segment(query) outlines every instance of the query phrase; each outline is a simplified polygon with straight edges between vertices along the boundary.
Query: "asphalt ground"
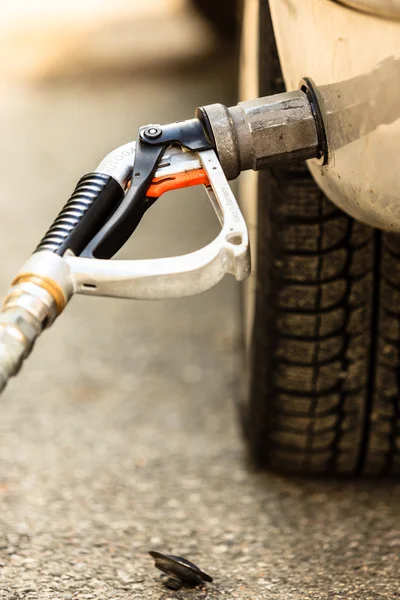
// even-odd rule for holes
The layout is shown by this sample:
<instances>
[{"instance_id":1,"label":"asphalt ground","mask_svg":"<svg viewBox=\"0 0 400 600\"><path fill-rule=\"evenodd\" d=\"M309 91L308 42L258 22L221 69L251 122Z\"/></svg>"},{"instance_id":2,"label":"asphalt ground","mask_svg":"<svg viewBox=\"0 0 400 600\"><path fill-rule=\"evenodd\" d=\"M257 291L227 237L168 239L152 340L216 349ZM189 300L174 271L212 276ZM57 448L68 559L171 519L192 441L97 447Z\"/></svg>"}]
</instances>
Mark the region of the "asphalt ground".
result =
<instances>
[{"instance_id":1,"label":"asphalt ground","mask_svg":"<svg viewBox=\"0 0 400 600\"><path fill-rule=\"evenodd\" d=\"M229 277L209 293L186 299L151 303L76 297L53 328L42 336L18 378L12 381L0 401L0 598L7 600L57 599L102 600L168 599L325 600L343 599L372 600L400 598L399 539L400 485L388 482L308 482L255 472L248 459L236 419L235 404L240 389L238 287ZM213 101L232 102L236 62L225 53L214 50L190 60L164 63L162 68L140 68L140 63L113 73L87 69L40 80L2 85L0 107L2 196L0 207L1 292L5 292L12 275L28 256L82 174L92 169L109 150L135 137L138 126L150 122L166 122L191 117L196 106ZM168 194L154 207L122 254L123 258L167 255L196 249L209 241L219 228L201 190ZM213 576L215 582L200 590L166 591L147 551L153 549L185 556Z\"/></svg>"}]
</instances>

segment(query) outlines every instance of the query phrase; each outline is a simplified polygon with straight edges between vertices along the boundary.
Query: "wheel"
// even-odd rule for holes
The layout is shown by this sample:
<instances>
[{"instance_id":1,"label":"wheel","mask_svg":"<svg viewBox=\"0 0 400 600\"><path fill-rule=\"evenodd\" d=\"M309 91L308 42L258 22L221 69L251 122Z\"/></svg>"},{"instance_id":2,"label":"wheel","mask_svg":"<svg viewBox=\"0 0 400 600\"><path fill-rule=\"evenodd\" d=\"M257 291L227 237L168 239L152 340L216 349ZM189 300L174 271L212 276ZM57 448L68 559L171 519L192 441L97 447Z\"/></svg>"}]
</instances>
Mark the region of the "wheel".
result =
<instances>
[{"instance_id":1,"label":"wheel","mask_svg":"<svg viewBox=\"0 0 400 600\"><path fill-rule=\"evenodd\" d=\"M257 465L288 473L310 475L392 475L400 473L400 237L375 230L356 221L332 204L316 185L303 163L284 168L274 168L258 174L258 206L255 286L247 286L246 304L252 308L251 330L247 332L248 395L242 408L244 428L251 454ZM259 3L259 96L282 92L282 81L267 0Z\"/></svg>"}]
</instances>

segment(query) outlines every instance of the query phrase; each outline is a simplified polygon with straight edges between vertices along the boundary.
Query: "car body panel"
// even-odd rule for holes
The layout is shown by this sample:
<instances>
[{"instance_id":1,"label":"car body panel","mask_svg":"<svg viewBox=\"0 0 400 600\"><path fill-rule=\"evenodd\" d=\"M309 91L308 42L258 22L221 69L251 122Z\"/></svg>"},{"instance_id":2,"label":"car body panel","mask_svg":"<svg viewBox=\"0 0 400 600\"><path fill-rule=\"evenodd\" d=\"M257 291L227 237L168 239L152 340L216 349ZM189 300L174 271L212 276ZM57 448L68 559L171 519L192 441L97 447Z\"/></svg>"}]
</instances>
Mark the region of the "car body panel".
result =
<instances>
[{"instance_id":1,"label":"car body panel","mask_svg":"<svg viewBox=\"0 0 400 600\"><path fill-rule=\"evenodd\" d=\"M309 161L310 170L320 187L334 203L359 220L382 229L400 231L400 21L369 15L329 0L269 0L281 64L287 90L298 89L300 79L305 76L310 77L318 88L326 124L329 152L329 163L324 167L315 160Z\"/></svg>"},{"instance_id":2,"label":"car body panel","mask_svg":"<svg viewBox=\"0 0 400 600\"><path fill-rule=\"evenodd\" d=\"M383 16L389 18L400 18L400 0L335 0L341 3L347 5L362 11L378 16Z\"/></svg>"}]
</instances>

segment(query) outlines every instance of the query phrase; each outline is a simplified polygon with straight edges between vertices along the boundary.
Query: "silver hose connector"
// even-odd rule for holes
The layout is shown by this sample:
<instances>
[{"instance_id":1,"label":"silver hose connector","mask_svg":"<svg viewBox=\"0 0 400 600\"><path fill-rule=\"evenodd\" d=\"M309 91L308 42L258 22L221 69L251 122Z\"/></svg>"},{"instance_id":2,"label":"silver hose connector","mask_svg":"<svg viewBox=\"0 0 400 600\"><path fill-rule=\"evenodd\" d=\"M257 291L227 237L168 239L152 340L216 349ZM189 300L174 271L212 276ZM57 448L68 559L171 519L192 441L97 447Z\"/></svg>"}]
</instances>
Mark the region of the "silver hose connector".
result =
<instances>
[{"instance_id":1,"label":"silver hose connector","mask_svg":"<svg viewBox=\"0 0 400 600\"><path fill-rule=\"evenodd\" d=\"M49 322L54 312L55 304L51 296L38 285L26 283L15 286L5 300L3 307L3 311L0 315L0 391L3 390L9 378L17 374L21 367L24 359L29 355L36 339ZM27 287L32 288L27 291Z\"/></svg>"},{"instance_id":2,"label":"silver hose connector","mask_svg":"<svg viewBox=\"0 0 400 600\"><path fill-rule=\"evenodd\" d=\"M49 252L39 252L31 257L14 280L12 286L4 300L2 310L0 314L0 392L4 389L9 378L16 375L19 371L25 358L29 355L37 338L45 328L49 327L65 307L72 294L72 287L69 281L69 267L62 258Z\"/></svg>"}]
</instances>

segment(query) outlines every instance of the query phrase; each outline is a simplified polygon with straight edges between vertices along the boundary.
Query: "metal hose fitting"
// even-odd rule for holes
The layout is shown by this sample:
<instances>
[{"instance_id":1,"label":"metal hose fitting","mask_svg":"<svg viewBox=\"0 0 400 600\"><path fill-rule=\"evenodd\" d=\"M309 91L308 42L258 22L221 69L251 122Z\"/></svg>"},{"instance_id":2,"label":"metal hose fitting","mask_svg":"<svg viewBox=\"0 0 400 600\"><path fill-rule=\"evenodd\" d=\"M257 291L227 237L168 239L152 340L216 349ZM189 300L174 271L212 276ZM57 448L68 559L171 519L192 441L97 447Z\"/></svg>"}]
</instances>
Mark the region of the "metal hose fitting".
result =
<instances>
[{"instance_id":1,"label":"metal hose fitting","mask_svg":"<svg viewBox=\"0 0 400 600\"><path fill-rule=\"evenodd\" d=\"M5 300L3 306L3 311L0 315L0 391L4 388L9 378L17 374L21 367L23 361L29 354L37 338L49 321L56 309L56 305L51 295L38 285L27 283L15 286Z\"/></svg>"},{"instance_id":2,"label":"metal hose fitting","mask_svg":"<svg viewBox=\"0 0 400 600\"><path fill-rule=\"evenodd\" d=\"M0 314L0 393L4 388L9 378L16 375L19 371L25 358L29 355L36 340L43 330L50 325L63 310L72 294L72 285L69 279L69 267L62 258L50 252L40 252L33 255L24 266L14 280L12 286L4 300L2 310Z\"/></svg>"}]
</instances>

